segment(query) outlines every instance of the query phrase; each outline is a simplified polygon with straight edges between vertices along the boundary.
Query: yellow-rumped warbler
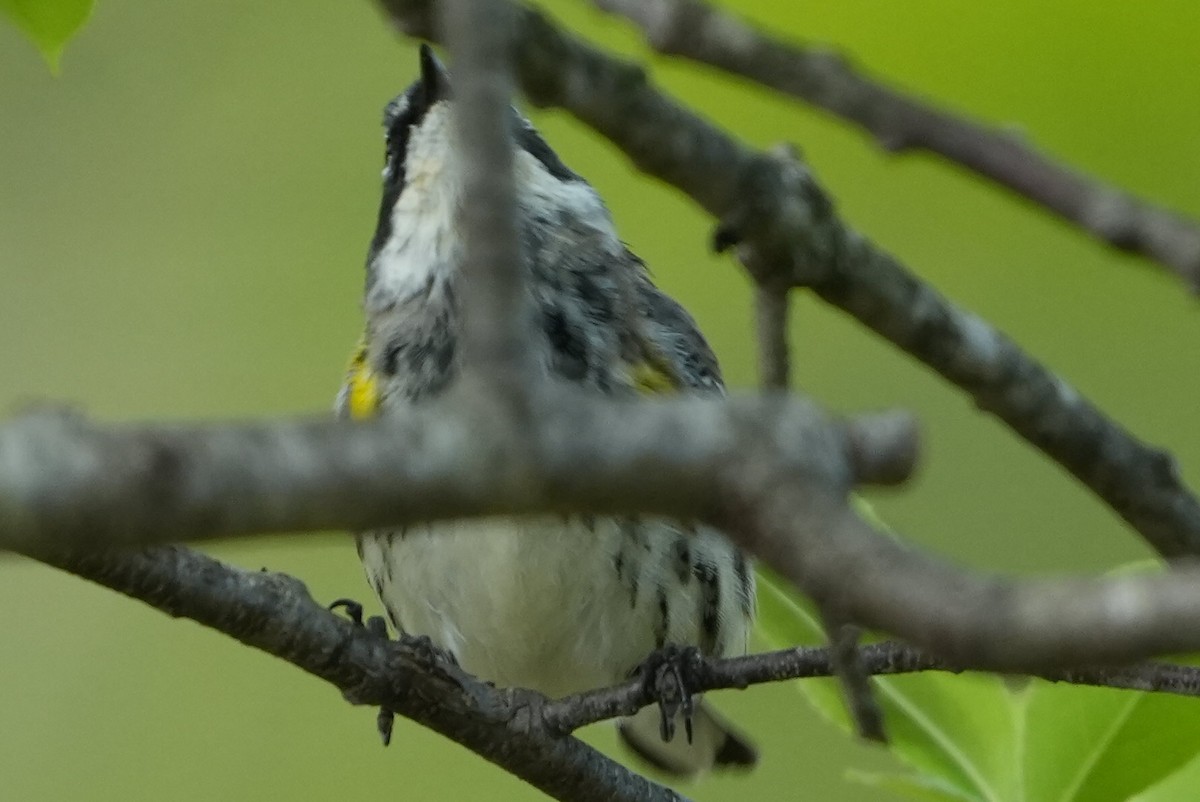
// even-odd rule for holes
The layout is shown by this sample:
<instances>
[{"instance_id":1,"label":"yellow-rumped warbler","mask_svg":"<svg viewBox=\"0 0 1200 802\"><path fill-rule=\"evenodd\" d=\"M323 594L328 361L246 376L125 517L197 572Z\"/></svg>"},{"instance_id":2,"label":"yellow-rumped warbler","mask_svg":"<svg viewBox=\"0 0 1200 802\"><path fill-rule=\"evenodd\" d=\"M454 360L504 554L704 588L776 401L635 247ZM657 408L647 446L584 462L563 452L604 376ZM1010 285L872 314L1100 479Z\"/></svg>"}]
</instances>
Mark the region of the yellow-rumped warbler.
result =
<instances>
[{"instance_id":1,"label":"yellow-rumped warbler","mask_svg":"<svg viewBox=\"0 0 1200 802\"><path fill-rule=\"evenodd\" d=\"M650 517L582 517L492 518L360 533L357 546L369 580L397 631L428 637L473 674L500 685L532 688L554 697L617 683L626 678L653 652L666 646L696 646L707 656L744 654L755 610L753 569L748 558L716 530ZM529 285L539 317L538 360L553 375L616 398L650 392L723 393L716 359L689 315L651 283L643 263L619 241L609 214L593 188L563 164L526 119L512 111L518 214ZM434 403L455 372L459 311L455 296L462 254L456 213L463 198L453 144L448 75L427 47L421 47L421 78L386 107L386 151L381 208L367 263L365 302L366 331L338 401L339 414L365 418L407 405ZM681 733L665 742L657 709L649 708L619 724L622 737L641 757L674 774L693 774L714 766L754 764L754 749L701 702L693 713L690 743Z\"/></svg>"}]
</instances>

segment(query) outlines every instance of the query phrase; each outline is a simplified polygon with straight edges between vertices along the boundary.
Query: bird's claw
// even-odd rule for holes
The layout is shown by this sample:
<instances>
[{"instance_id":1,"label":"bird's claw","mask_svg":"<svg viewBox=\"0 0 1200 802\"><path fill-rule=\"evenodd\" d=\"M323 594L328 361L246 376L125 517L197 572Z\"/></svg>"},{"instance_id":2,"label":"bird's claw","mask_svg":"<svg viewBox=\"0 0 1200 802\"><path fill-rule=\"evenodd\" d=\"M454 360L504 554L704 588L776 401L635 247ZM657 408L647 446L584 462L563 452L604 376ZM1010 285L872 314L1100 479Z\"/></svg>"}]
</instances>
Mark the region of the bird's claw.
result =
<instances>
[{"instance_id":1,"label":"bird's claw","mask_svg":"<svg viewBox=\"0 0 1200 802\"><path fill-rule=\"evenodd\" d=\"M635 671L642 679L649 694L657 701L660 712L660 734L664 742L672 742L676 729L676 717L682 717L687 742L691 745L693 738L693 718L695 710L695 703L692 690L695 664L701 659L700 651L694 647L682 647L669 644L651 654Z\"/></svg>"},{"instance_id":2,"label":"bird's claw","mask_svg":"<svg viewBox=\"0 0 1200 802\"><path fill-rule=\"evenodd\" d=\"M332 612L336 612L339 609L344 609L348 618L354 623L359 626L364 626L363 614L364 610L362 604L354 600L347 598L339 598L330 603L327 608Z\"/></svg>"},{"instance_id":3,"label":"bird's claw","mask_svg":"<svg viewBox=\"0 0 1200 802\"><path fill-rule=\"evenodd\" d=\"M459 664L455 656L450 652L439 647L426 635L410 635L406 633L401 636L401 641L416 652L422 662L432 669L448 665L458 668Z\"/></svg>"},{"instance_id":4,"label":"bird's claw","mask_svg":"<svg viewBox=\"0 0 1200 802\"><path fill-rule=\"evenodd\" d=\"M348 618L358 627L366 629L370 633L378 637L389 639L385 620L380 616L370 616L364 620L364 612L362 604L347 598L339 598L328 605L328 609L335 611L339 609L344 609ZM389 708L381 705L377 715L376 724L383 746L389 746L393 732L395 713Z\"/></svg>"},{"instance_id":5,"label":"bird's claw","mask_svg":"<svg viewBox=\"0 0 1200 802\"><path fill-rule=\"evenodd\" d=\"M347 598L339 598L328 605L328 610L335 611L340 608L345 609L347 616L356 626L364 628L373 635L387 639L388 635L386 621L380 616L370 616L364 620L364 609L361 603Z\"/></svg>"},{"instance_id":6,"label":"bird's claw","mask_svg":"<svg viewBox=\"0 0 1200 802\"><path fill-rule=\"evenodd\" d=\"M394 726L395 714L392 710L382 705L378 710L376 722L377 728L383 747L390 745Z\"/></svg>"}]
</instances>

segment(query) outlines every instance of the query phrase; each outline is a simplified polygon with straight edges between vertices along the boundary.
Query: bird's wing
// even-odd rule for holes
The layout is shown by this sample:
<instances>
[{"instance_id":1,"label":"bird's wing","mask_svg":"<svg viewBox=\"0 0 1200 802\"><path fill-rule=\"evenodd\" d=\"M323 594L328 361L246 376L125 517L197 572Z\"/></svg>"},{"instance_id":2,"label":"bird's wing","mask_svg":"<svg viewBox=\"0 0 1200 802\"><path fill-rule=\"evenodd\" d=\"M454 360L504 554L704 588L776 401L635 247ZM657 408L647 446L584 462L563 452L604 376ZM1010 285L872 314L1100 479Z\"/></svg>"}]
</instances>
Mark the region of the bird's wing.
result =
<instances>
[{"instance_id":1,"label":"bird's wing","mask_svg":"<svg viewBox=\"0 0 1200 802\"><path fill-rule=\"evenodd\" d=\"M707 394L724 394L724 384L718 361L691 315L677 302L657 288L642 268L635 278L637 324L646 362L653 369L646 378L651 380L657 370L671 387L661 389L651 386L639 376L639 386L650 392L675 390Z\"/></svg>"}]
</instances>

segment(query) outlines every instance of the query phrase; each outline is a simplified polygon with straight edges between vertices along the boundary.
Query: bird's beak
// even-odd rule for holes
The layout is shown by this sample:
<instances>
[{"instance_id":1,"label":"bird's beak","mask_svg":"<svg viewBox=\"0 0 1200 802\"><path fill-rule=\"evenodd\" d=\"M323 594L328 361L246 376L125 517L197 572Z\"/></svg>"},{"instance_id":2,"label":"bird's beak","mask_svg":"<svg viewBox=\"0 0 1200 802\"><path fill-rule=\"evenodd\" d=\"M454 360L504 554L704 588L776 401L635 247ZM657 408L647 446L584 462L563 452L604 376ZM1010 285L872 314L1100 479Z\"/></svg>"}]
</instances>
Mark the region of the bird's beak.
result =
<instances>
[{"instance_id":1,"label":"bird's beak","mask_svg":"<svg viewBox=\"0 0 1200 802\"><path fill-rule=\"evenodd\" d=\"M426 103L431 105L435 102L449 97L449 74L429 45L423 43L420 47L420 62L421 82L424 88Z\"/></svg>"}]
</instances>

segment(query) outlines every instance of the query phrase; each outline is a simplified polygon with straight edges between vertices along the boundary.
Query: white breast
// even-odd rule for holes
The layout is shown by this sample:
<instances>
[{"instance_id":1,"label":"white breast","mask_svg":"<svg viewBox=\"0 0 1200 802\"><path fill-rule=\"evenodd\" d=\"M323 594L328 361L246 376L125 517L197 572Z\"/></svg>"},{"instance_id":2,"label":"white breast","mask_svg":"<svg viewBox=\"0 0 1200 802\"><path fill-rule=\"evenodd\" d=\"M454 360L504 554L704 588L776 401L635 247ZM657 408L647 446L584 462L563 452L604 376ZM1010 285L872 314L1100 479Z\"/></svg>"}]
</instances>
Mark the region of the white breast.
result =
<instances>
[{"instance_id":1,"label":"white breast","mask_svg":"<svg viewBox=\"0 0 1200 802\"><path fill-rule=\"evenodd\" d=\"M465 669L498 685L534 688L554 697L618 682L654 648L653 610L633 603L628 587L619 581L611 568L621 539L614 521L602 519L588 532L582 523L567 523L557 517L531 520L495 519L442 523L389 538L380 532L363 537L363 564L397 627L413 634L425 635L455 655Z\"/></svg>"},{"instance_id":2,"label":"white breast","mask_svg":"<svg viewBox=\"0 0 1200 802\"><path fill-rule=\"evenodd\" d=\"M456 233L460 181L453 163L436 150L426 147L411 150L406 161L406 184L391 211L391 234L375 256L372 267L375 278L371 294L390 303L402 302L417 295L432 282L444 286L457 269L461 258L461 245Z\"/></svg>"}]
</instances>

